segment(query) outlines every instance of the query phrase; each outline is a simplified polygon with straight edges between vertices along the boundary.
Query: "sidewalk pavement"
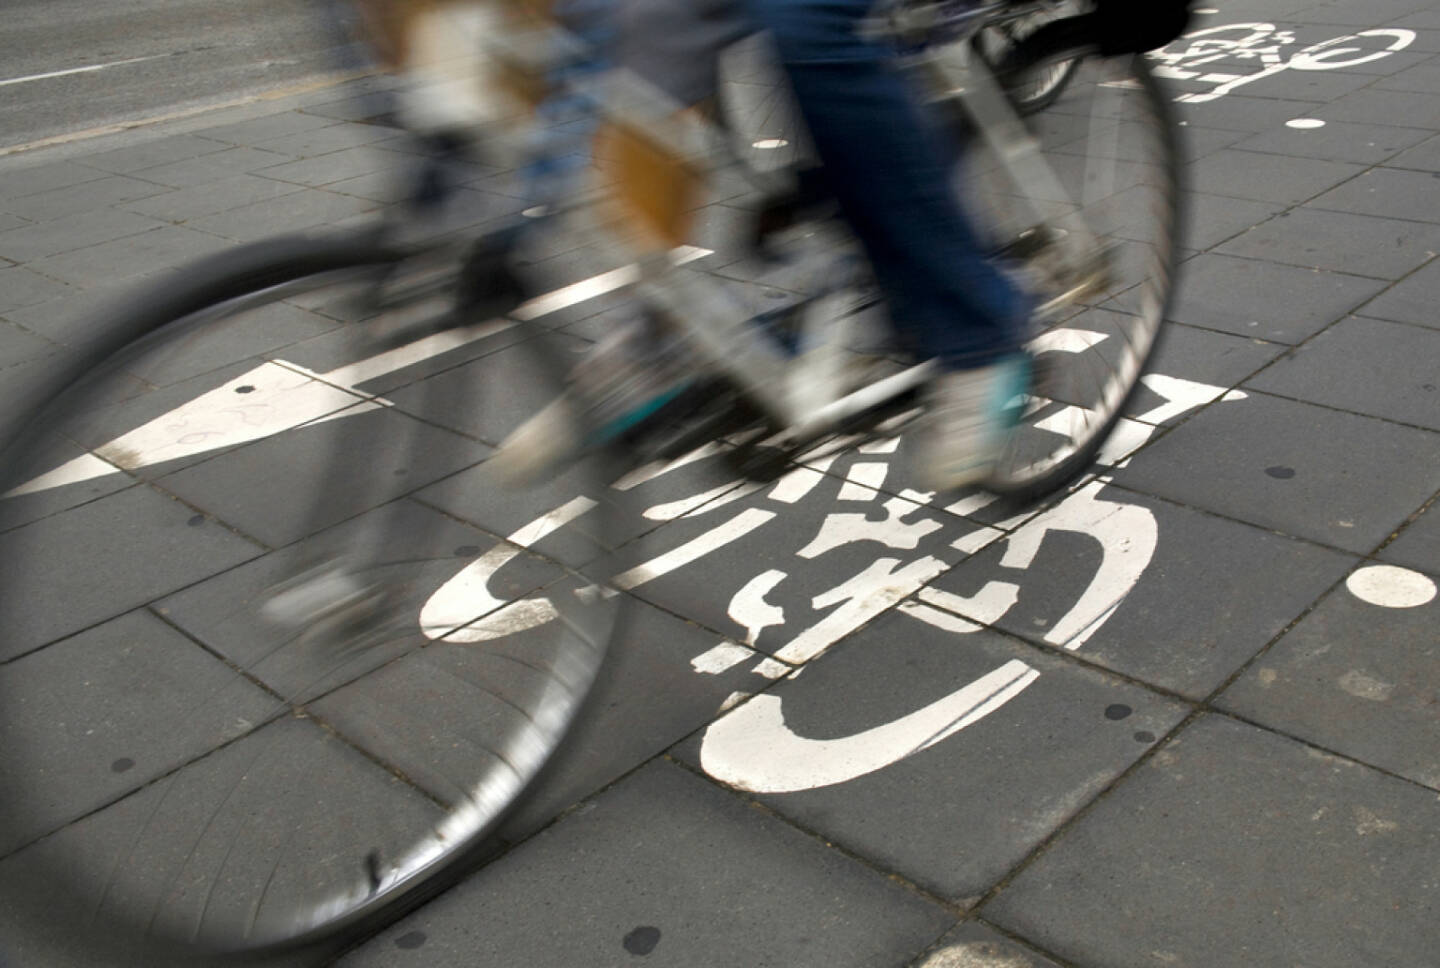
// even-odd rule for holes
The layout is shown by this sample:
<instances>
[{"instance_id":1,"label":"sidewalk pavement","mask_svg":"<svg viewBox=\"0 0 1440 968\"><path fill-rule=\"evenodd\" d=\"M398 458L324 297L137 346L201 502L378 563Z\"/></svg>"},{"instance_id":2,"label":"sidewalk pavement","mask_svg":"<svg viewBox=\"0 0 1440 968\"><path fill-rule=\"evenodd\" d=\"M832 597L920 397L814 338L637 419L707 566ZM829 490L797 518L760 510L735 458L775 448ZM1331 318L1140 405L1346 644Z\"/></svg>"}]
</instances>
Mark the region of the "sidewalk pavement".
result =
<instances>
[{"instance_id":1,"label":"sidewalk pavement","mask_svg":"<svg viewBox=\"0 0 1440 968\"><path fill-rule=\"evenodd\" d=\"M342 966L613 965L925 966L932 968L1434 965L1440 942L1440 515L1440 128L1440 14L1432 0L1237 0L1203 16L1214 37L1250 40L1225 62L1177 67L1194 193L1183 290L1149 390L1153 427L1128 461L1033 516L995 521L971 506L964 535L887 480L883 454L847 455L822 488L748 543L730 545L637 592L638 616L559 784L526 818L535 834L460 885L342 957ZM388 172L410 158L362 80L0 158L0 402L82 336L75 327L125 290L228 245L367 217L387 201ZM859 601L843 563L805 571L799 551L866 521L875 539L849 565L916 563L936 528L953 550L940 569L853 622L802 675L766 656L805 654L795 643ZM772 565L796 571L787 601L810 601L811 613L747 628L730 598ZM914 725L960 687L990 691L974 719L915 743ZM524 207L478 170L466 189L467 217L478 223ZM610 301L572 308L565 324L583 338L601 331ZM1379 30L1243 84L1238 79L1334 38ZM740 213L719 203L701 221L718 240ZM34 945L13 952L14 966L59 964ZM670 547L695 535L679 520ZM1336 56L1358 44L1377 57Z\"/></svg>"}]
</instances>

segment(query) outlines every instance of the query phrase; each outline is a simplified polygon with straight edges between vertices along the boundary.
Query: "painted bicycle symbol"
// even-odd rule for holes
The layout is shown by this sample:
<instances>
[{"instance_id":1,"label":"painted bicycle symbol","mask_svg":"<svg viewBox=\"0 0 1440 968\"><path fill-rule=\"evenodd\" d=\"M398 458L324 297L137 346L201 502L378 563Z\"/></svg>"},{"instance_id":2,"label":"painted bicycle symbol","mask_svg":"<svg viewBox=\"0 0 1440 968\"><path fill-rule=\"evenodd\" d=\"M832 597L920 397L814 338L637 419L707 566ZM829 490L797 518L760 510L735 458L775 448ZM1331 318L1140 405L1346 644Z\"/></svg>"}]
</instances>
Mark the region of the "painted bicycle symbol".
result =
<instances>
[{"instance_id":1,"label":"painted bicycle symbol","mask_svg":"<svg viewBox=\"0 0 1440 968\"><path fill-rule=\"evenodd\" d=\"M663 551L622 571L611 584L642 595L667 580L687 586L702 585L710 613L704 623L724 631L728 639L690 659L697 675L716 675L748 663L761 681L792 675L849 635L890 609L960 637L1000 621L1017 603L1027 571L1044 557L1046 536L1058 531L1084 536L1098 551L1088 583L1074 600L1059 606L1044 640L1059 649L1078 650L1105 624L1139 583L1158 546L1158 526L1150 509L1105 496L1106 479L1095 479L1037 516L984 526L973 517L994 499L983 493L947 499L885 483L898 464L902 440L894 436L813 460L768 485L731 481L691 494L664 486L716 457L707 447L669 465L646 468L614 485L642 496L642 518L673 525ZM1003 706L1035 682L1041 673L1019 659L1006 662L906 716L849 736L815 739L801 735L786 722L783 699L769 692L733 694L703 738L700 761L708 773L729 785L757 792L791 792L842 783L889 766L949 738ZM472 605L523 548L588 513L596 503L580 496L517 530L504 544L474 560L436 591L421 613L421 627L454 628L427 618ZM1100 460L1119 463L1168 420L1218 400L1242 399L1244 393L1153 373L1143 378L1152 406L1122 423ZM559 611L543 597L506 603L490 597L497 612L449 641L475 641L553 622ZM933 580L990 546L1000 551L997 573L967 597L929 586Z\"/></svg>"},{"instance_id":2,"label":"painted bicycle symbol","mask_svg":"<svg viewBox=\"0 0 1440 968\"><path fill-rule=\"evenodd\" d=\"M1315 71L1343 69L1377 61L1410 46L1417 37L1414 31L1397 28L1378 28L1337 37L1304 48L1286 57L1286 48L1298 43L1297 33L1267 22L1229 24L1202 29L1186 35L1174 44L1150 54L1157 63L1155 73L1166 79L1212 85L1208 90L1183 93L1175 99L1189 104L1217 100L1241 87L1290 70Z\"/></svg>"}]
</instances>

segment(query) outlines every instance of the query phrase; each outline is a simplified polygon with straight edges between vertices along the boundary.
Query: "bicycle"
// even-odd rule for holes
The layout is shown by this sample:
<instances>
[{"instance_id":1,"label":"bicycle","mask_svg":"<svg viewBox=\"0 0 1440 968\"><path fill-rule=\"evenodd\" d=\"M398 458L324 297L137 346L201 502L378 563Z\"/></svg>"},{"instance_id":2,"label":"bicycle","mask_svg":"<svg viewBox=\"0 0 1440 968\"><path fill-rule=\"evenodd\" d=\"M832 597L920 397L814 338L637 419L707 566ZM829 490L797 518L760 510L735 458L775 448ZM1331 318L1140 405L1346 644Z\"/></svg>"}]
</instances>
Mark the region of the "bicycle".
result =
<instances>
[{"instance_id":1,"label":"bicycle","mask_svg":"<svg viewBox=\"0 0 1440 968\"><path fill-rule=\"evenodd\" d=\"M2 662L4 858L10 882L47 886L82 903L106 949L151 965L171 957L322 951L425 899L484 856L580 715L637 573L612 573L613 551L660 523L758 481L815 472L816 452L900 433L930 364L852 350L852 323L874 301L856 294L850 247L822 217L766 240L823 270L808 297L787 313L758 314L727 297L725 282L653 252L610 273L679 334L698 374L696 390L615 439L575 449L562 472L522 493L497 487L487 460L522 420L567 392L582 342L545 317L562 298L523 298L507 268L514 233L404 243L388 232L263 242L206 260L119 305L9 438L0 525L0 606L10 618ZM994 2L906 33L912 64L971 137L969 196L998 252L1048 296L1052 321L1030 344L1044 372L995 486L1025 500L1082 474L1126 407L1156 340L1172 288L1179 217L1178 160L1168 105L1141 57L1094 59L1086 38L1038 30L1008 52L975 57L974 38L1048 5ZM637 92L601 104L643 135L640 146L691 171L713 165L718 134ZM629 496L703 454L723 454L737 475L680 502L630 515ZM1009 90L1061 64L1065 91L1023 120ZM69 731L64 774L49 770L46 740L61 713ZM91 572L59 549L77 529L94 553ZM594 436L583 400L569 409L576 441ZM46 904L42 889L15 903Z\"/></svg>"}]
</instances>

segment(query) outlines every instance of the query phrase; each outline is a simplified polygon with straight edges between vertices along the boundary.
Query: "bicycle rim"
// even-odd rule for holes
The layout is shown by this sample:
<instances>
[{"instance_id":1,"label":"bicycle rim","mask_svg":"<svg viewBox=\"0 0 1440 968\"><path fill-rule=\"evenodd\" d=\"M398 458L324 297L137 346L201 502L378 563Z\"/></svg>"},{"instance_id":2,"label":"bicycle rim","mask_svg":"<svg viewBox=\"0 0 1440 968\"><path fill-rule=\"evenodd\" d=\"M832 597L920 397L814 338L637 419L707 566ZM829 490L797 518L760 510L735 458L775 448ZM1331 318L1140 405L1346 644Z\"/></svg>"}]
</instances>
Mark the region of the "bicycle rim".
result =
<instances>
[{"instance_id":1,"label":"bicycle rim","mask_svg":"<svg viewBox=\"0 0 1440 968\"><path fill-rule=\"evenodd\" d=\"M1182 212L1175 127L1168 105L1143 58L1083 59L1065 96L1048 109L1028 118L1030 129L1062 191L1004 181L1000 167L982 154L973 161L967 198L1002 244L1010 245L1018 277L1046 309L1028 342L1038 373L1020 425L1000 459L989 486L1025 501L1059 486L1089 467L1124 416L1156 345L1174 287ZM1067 220L1077 216L1094 239L1094 251L1080 260L1064 257Z\"/></svg>"},{"instance_id":2,"label":"bicycle rim","mask_svg":"<svg viewBox=\"0 0 1440 968\"><path fill-rule=\"evenodd\" d=\"M122 964L156 964L179 953L265 952L318 943L374 921L461 865L520 797L562 740L599 668L620 602L590 578L609 550L605 455L583 458L539 489L504 488L486 465L494 446L559 392L571 350L531 327L478 319L420 336L373 303L377 276L396 264L340 243L249 248L138 298L101 325L135 340L67 384L5 452L7 482L0 489L0 606L8 617L0 657L0 885L53 926L57 909L77 912L62 934L93 939ZM437 309L419 301L405 310L432 323Z\"/></svg>"},{"instance_id":3,"label":"bicycle rim","mask_svg":"<svg viewBox=\"0 0 1440 968\"><path fill-rule=\"evenodd\" d=\"M1047 22L1075 15L1080 9L1077 0L1054 0L1031 13L986 27L975 37L975 46L981 57L992 66L1001 64L1019 43ZM1008 92L1019 110L1024 113L1042 110L1060 97L1079 65L1079 57L1054 61L1030 71Z\"/></svg>"}]
</instances>

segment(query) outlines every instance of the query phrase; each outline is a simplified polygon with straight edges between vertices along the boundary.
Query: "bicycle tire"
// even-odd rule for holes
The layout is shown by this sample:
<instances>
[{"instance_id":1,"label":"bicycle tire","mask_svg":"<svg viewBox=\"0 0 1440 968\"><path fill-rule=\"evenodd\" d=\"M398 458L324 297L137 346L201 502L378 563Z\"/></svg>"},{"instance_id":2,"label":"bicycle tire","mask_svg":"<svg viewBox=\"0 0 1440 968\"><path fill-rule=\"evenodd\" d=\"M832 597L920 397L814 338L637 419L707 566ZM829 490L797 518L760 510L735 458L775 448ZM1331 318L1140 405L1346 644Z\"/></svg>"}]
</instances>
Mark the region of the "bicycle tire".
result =
<instances>
[{"instance_id":1,"label":"bicycle tire","mask_svg":"<svg viewBox=\"0 0 1440 968\"><path fill-rule=\"evenodd\" d=\"M1076 0L1049 0L1043 7L1027 15L985 27L973 40L975 52L993 69L1006 63L1015 48L1043 24L1072 15L1077 9ZM1063 94L1081 64L1078 57L1048 63L1040 73L1007 91L1016 107L1023 115L1043 110L1056 102Z\"/></svg>"},{"instance_id":2,"label":"bicycle tire","mask_svg":"<svg viewBox=\"0 0 1440 968\"><path fill-rule=\"evenodd\" d=\"M373 239L295 239L261 243L222 254L138 293L98 322L88 348L44 389L3 450L5 482L0 488L0 605L10 617L0 651L0 877L12 917L52 926L35 944L91 945L86 963L161 964L331 950L441 888L467 869L561 744L601 666L622 598L600 592L593 579L609 548L609 455L595 450L537 492L486 490L486 460L506 429L558 394L572 350L538 325L475 321L413 340L396 339L394 306L376 308L377 283L405 264ZM555 514L554 494L576 497ZM89 912L59 924L56 911Z\"/></svg>"},{"instance_id":3,"label":"bicycle tire","mask_svg":"<svg viewBox=\"0 0 1440 968\"><path fill-rule=\"evenodd\" d=\"M1158 346L1175 291L1184 218L1178 127L1168 100L1143 56L1094 59L1088 49L1032 51L1022 42L1000 69L1011 77L1058 60L1076 59L1078 68L1065 97L1026 119L1033 138L1064 189L1065 201L1043 197L1046 190L996 185L999 166L981 159L967 201L997 238L1013 241L1037 234L1037 227L1017 218L1019 196L1028 194L1039 207L1078 212L1104 253L1089 281L1044 272L1045 252L1015 260L1040 303L1051 302L1052 314L1029 335L1028 345L1037 372L1024 415L986 486L1017 503L1030 503L1070 482L1094 464L1121 421L1133 410L1141 379Z\"/></svg>"}]
</instances>

